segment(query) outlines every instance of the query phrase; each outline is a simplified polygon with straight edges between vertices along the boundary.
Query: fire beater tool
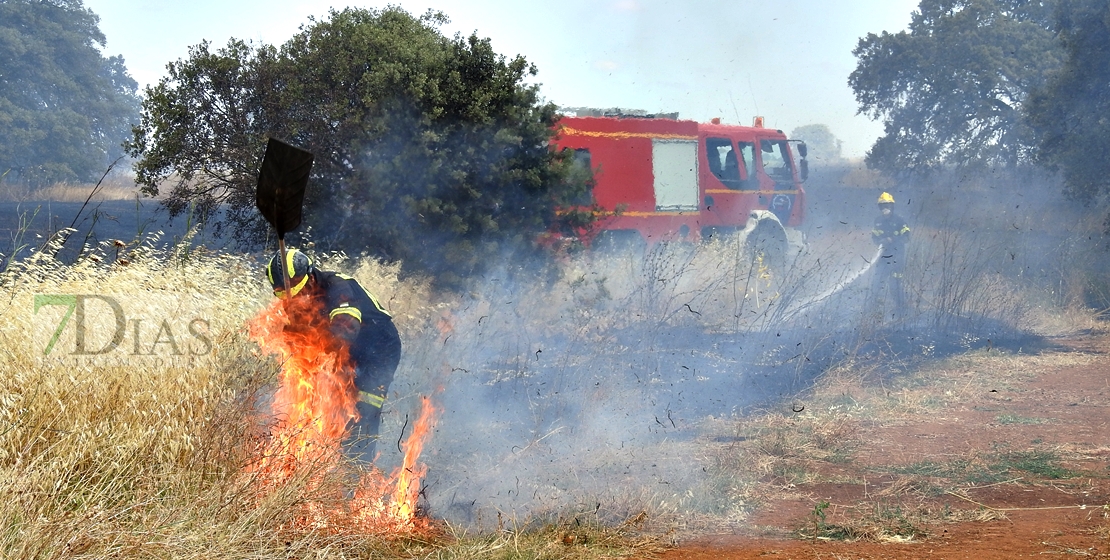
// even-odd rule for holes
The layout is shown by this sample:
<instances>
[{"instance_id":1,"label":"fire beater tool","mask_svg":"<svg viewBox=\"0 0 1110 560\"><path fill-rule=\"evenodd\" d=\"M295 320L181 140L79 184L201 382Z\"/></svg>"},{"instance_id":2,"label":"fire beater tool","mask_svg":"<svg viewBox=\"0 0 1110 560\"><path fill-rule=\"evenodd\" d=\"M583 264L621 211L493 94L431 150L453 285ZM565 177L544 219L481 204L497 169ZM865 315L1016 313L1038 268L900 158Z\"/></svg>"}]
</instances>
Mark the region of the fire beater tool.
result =
<instances>
[{"instance_id":1,"label":"fire beater tool","mask_svg":"<svg viewBox=\"0 0 1110 560\"><path fill-rule=\"evenodd\" d=\"M289 272L286 268L286 252L284 240L285 234L296 229L301 224L304 195L314 158L311 152L292 146L274 138L269 138L266 152L259 173L256 194L256 204L258 209L277 232L282 274L286 293L288 298L290 283Z\"/></svg>"}]
</instances>

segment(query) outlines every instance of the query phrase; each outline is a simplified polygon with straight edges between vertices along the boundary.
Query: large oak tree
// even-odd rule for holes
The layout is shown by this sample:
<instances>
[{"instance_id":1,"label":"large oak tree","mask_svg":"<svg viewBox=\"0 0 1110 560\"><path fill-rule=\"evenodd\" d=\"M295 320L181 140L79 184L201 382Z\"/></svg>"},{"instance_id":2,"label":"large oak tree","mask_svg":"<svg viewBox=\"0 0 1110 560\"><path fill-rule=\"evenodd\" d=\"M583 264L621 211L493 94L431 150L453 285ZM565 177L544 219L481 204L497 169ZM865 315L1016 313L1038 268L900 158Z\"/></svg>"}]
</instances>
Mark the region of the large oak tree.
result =
<instances>
[{"instance_id":1,"label":"large oak tree","mask_svg":"<svg viewBox=\"0 0 1110 560\"><path fill-rule=\"evenodd\" d=\"M1031 92L1043 87L1050 75L1060 67L1063 53L1053 35L1052 0L922 0L913 15L908 31L866 35L853 52L859 63L848 79L860 106L859 112L883 121L885 130L866 156L870 166L889 172L917 172L944 166L1012 166L1032 160L1036 139L1022 112Z\"/></svg>"},{"instance_id":2,"label":"large oak tree","mask_svg":"<svg viewBox=\"0 0 1110 560\"><path fill-rule=\"evenodd\" d=\"M318 245L401 260L409 270L430 271L450 281L470 275L554 225L557 207L587 190L586 180L572 180L572 158L548 147L556 115L554 105L541 103L536 86L524 82L537 71L521 57L506 59L478 36L445 38L438 30L445 17L432 13L417 18L397 7L379 10L349 9L331 12L327 20L313 20L281 47L234 41L215 51L206 42L192 48L188 59L170 63L168 76L146 92L141 126L136 128L132 147L139 184L152 196L170 187L165 202L175 214L191 206L205 219L215 217L248 244L265 240L266 224L252 207L257 170L267 137L276 137L314 152L316 159L306 198L306 225L312 227Z\"/></svg>"},{"instance_id":3,"label":"large oak tree","mask_svg":"<svg viewBox=\"0 0 1110 560\"><path fill-rule=\"evenodd\" d=\"M1040 160L1062 171L1066 192L1075 198L1087 202L1110 193L1110 145L1110 56L1110 0L1060 0L1057 15L1058 36L1066 55L1066 61L1061 70L1042 91L1037 92L1029 102L1029 112L1040 136Z\"/></svg>"},{"instance_id":4,"label":"large oak tree","mask_svg":"<svg viewBox=\"0 0 1110 560\"><path fill-rule=\"evenodd\" d=\"M61 181L90 181L106 170L109 164L123 154L122 143L130 138L132 124L138 122L139 99L136 94L137 84L127 73L122 56L105 57L100 53L107 40L98 28L99 18L78 0L1 0L0 5L0 175L32 185Z\"/></svg>"}]
</instances>

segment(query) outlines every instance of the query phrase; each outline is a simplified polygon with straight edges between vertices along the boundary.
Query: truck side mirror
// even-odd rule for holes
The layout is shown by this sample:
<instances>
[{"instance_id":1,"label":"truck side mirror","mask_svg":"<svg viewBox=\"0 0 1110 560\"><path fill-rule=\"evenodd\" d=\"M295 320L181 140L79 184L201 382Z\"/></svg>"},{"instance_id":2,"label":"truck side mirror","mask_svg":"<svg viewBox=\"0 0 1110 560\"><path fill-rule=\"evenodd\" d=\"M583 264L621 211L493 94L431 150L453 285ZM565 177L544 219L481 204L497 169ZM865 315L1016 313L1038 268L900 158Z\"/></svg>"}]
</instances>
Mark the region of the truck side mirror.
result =
<instances>
[{"instance_id":1,"label":"truck side mirror","mask_svg":"<svg viewBox=\"0 0 1110 560\"><path fill-rule=\"evenodd\" d=\"M808 161L804 157L800 161L800 177L803 182L807 180L809 172L808 167ZM804 153L804 143L799 151L800 153Z\"/></svg>"},{"instance_id":2,"label":"truck side mirror","mask_svg":"<svg viewBox=\"0 0 1110 560\"><path fill-rule=\"evenodd\" d=\"M798 152L801 158L803 158L807 157L807 145L803 142L799 142L798 145Z\"/></svg>"}]
</instances>

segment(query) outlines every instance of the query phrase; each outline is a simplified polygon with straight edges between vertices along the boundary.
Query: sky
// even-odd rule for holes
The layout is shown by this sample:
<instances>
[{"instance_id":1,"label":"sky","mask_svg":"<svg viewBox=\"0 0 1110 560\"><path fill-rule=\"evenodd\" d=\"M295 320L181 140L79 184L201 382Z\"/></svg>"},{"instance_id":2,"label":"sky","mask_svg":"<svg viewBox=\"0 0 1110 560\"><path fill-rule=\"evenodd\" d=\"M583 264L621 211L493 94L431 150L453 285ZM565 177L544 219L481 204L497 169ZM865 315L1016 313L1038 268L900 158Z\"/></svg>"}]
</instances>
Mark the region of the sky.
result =
<instances>
[{"instance_id":1,"label":"sky","mask_svg":"<svg viewBox=\"0 0 1110 560\"><path fill-rule=\"evenodd\" d=\"M521 55L536 65L542 98L563 107L621 108L680 113L680 118L750 125L754 116L764 116L766 126L787 131L807 124L825 124L843 143L843 156L862 157L882 131L882 125L861 114L846 80L857 64L851 51L866 34L905 30L919 0L776 0L562 0L558 2L509 0L390 0L417 16L431 9L443 12L452 20L440 29L447 35L475 33L491 40L494 50L507 56ZM381 8L387 4L355 0L344 4L301 0L85 0L85 6L100 16L100 28L107 38L105 56L122 55L133 78L143 87L159 82L168 62L188 57L188 47L206 40L219 48L233 38L278 45L291 38L310 17L326 18L331 7Z\"/></svg>"}]
</instances>

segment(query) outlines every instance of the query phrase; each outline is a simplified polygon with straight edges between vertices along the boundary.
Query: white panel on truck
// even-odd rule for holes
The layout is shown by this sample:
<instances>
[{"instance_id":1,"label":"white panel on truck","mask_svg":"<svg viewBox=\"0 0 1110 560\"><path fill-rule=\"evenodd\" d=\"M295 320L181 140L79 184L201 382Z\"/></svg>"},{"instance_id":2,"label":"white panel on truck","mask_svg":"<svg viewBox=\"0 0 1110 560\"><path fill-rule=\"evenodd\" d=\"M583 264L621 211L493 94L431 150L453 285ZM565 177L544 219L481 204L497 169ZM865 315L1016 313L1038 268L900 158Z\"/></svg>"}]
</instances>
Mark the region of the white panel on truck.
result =
<instances>
[{"instance_id":1,"label":"white panel on truck","mask_svg":"<svg viewBox=\"0 0 1110 560\"><path fill-rule=\"evenodd\" d=\"M671 211L698 210L697 158L697 142L692 140L666 140L654 139L652 157L653 163L654 189L657 211Z\"/></svg>"}]
</instances>

